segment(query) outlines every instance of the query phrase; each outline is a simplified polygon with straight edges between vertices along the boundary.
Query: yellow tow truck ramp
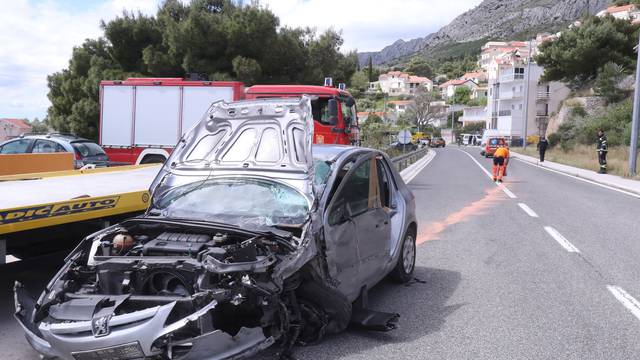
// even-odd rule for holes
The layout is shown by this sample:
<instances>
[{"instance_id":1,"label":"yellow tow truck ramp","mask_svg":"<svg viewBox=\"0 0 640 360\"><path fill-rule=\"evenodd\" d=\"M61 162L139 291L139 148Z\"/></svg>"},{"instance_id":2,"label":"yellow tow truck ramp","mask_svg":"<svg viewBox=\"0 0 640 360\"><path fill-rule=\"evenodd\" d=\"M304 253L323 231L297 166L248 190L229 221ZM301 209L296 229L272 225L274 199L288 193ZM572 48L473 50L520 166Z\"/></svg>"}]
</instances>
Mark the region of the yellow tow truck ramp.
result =
<instances>
[{"instance_id":1,"label":"yellow tow truck ramp","mask_svg":"<svg viewBox=\"0 0 640 360\"><path fill-rule=\"evenodd\" d=\"M6 239L9 234L52 226L103 218L146 210L149 203L149 187L160 168L159 164L105 168L7 176L0 177L0 264L3 260L6 247Z\"/></svg>"}]
</instances>

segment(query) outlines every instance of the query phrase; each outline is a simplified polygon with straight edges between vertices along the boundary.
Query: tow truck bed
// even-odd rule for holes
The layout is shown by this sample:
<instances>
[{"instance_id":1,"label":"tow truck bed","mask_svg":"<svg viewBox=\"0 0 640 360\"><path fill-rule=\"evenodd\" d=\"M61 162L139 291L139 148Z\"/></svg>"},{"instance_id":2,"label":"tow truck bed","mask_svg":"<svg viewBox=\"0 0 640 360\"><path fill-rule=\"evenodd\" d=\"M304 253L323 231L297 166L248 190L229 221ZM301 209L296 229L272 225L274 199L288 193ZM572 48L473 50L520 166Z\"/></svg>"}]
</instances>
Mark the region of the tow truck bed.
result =
<instances>
[{"instance_id":1,"label":"tow truck bed","mask_svg":"<svg viewBox=\"0 0 640 360\"><path fill-rule=\"evenodd\" d=\"M148 188L159 170L159 165L143 165L87 170L82 170L0 177L0 264L3 260L6 247L5 240L8 234L29 230L142 211L148 206L149 198Z\"/></svg>"}]
</instances>

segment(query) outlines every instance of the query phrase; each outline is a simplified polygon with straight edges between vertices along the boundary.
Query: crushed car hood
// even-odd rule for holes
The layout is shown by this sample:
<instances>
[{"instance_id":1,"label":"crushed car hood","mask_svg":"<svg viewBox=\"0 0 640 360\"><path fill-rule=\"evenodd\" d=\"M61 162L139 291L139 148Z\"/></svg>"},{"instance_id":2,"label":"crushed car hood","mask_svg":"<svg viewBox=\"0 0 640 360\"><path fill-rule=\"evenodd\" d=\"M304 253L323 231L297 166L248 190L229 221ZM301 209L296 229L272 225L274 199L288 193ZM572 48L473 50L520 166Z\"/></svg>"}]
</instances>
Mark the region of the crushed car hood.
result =
<instances>
[{"instance_id":1,"label":"crushed car hood","mask_svg":"<svg viewBox=\"0 0 640 360\"><path fill-rule=\"evenodd\" d=\"M180 141L152 184L151 190L155 199L173 187L220 176L242 176L263 177L282 182L294 187L311 199L313 198L313 159L312 155L313 121L310 98L304 96L302 98L268 99L225 103L221 101L213 104L200 122L193 127Z\"/></svg>"}]
</instances>

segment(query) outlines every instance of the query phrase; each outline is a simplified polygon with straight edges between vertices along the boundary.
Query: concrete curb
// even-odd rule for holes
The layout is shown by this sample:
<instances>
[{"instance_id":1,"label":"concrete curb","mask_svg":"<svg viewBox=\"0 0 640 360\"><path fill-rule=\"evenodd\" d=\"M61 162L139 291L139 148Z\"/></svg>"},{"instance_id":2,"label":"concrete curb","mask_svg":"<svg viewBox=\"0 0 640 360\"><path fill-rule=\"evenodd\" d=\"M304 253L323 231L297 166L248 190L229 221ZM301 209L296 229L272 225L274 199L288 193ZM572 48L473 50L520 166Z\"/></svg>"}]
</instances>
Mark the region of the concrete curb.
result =
<instances>
[{"instance_id":1,"label":"concrete curb","mask_svg":"<svg viewBox=\"0 0 640 360\"><path fill-rule=\"evenodd\" d=\"M426 155L422 158L406 168L400 172L400 174L405 183L409 183L419 172L423 170L436 155L434 150L429 149Z\"/></svg>"},{"instance_id":2,"label":"concrete curb","mask_svg":"<svg viewBox=\"0 0 640 360\"><path fill-rule=\"evenodd\" d=\"M511 154L514 158L533 165L581 179L631 193L636 195L640 195L640 181L625 179L618 176L606 174L598 174L597 172L574 167L549 161L541 162L536 158L518 153L512 150Z\"/></svg>"}]
</instances>

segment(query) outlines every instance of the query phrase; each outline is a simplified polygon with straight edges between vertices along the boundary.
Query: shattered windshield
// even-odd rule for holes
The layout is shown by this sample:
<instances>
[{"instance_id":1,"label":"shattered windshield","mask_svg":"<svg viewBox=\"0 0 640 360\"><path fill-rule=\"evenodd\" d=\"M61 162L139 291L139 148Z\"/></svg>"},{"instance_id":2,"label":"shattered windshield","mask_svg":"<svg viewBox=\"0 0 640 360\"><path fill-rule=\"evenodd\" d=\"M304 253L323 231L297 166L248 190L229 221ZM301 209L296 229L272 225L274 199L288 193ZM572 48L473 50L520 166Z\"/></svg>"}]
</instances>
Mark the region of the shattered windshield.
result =
<instances>
[{"instance_id":1,"label":"shattered windshield","mask_svg":"<svg viewBox=\"0 0 640 360\"><path fill-rule=\"evenodd\" d=\"M295 225L305 223L309 210L309 206L307 200L301 193L290 187L273 181L243 178L226 178L224 179L213 179L192 183L175 188L166 193L156 204L156 208L163 210L163 214L168 217L181 218L189 218L199 220L212 220L239 225L250 224L271 226L281 224Z\"/></svg>"}]
</instances>

